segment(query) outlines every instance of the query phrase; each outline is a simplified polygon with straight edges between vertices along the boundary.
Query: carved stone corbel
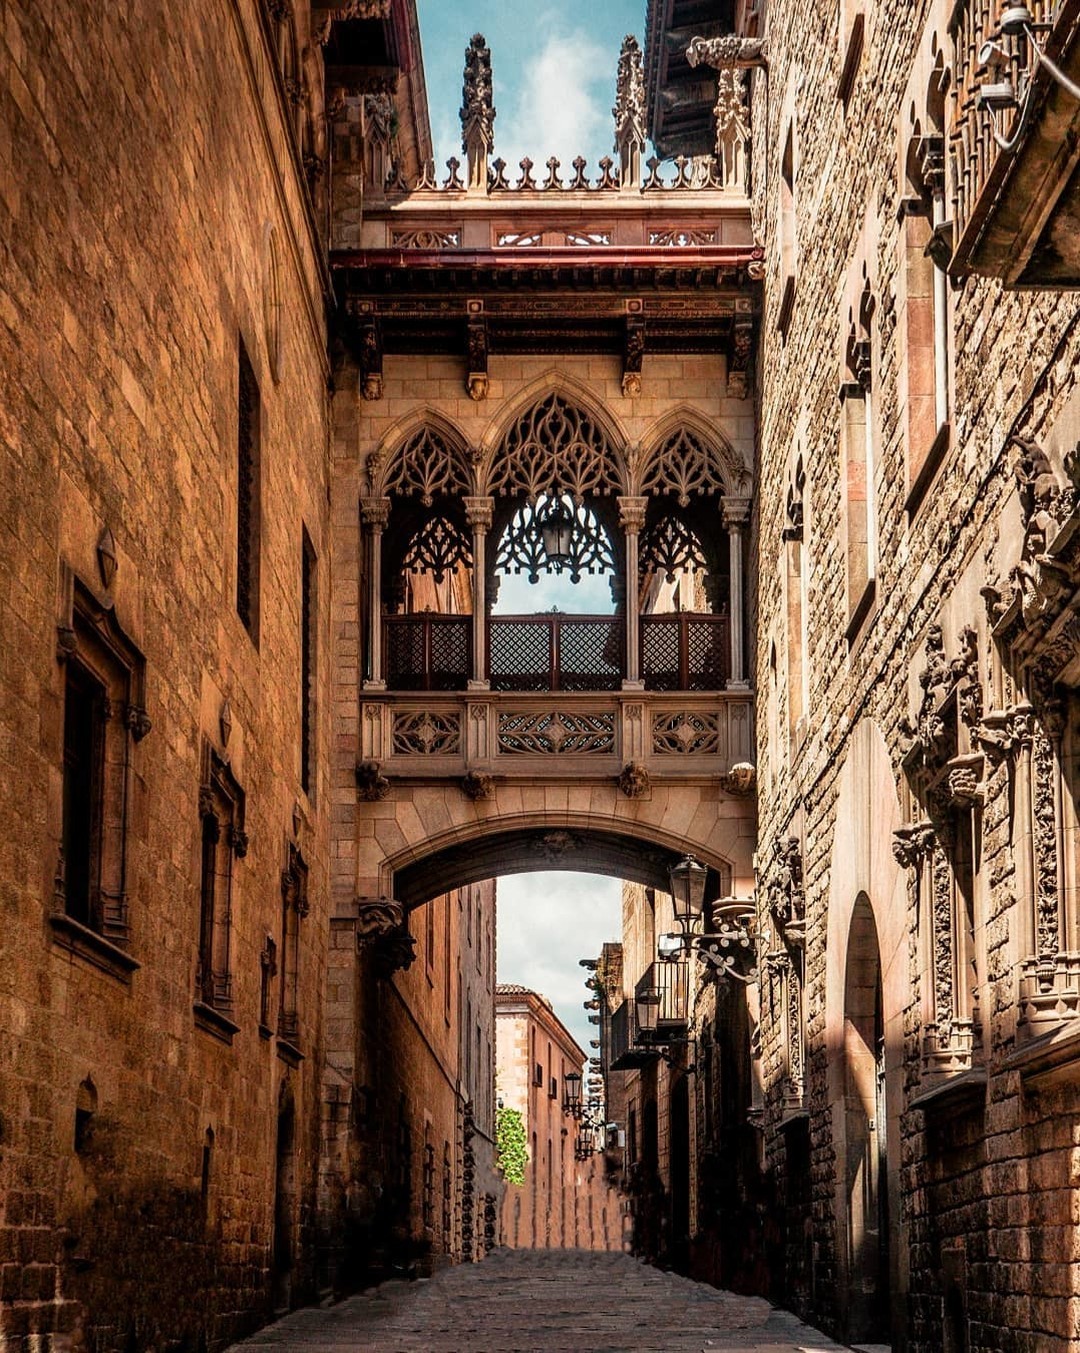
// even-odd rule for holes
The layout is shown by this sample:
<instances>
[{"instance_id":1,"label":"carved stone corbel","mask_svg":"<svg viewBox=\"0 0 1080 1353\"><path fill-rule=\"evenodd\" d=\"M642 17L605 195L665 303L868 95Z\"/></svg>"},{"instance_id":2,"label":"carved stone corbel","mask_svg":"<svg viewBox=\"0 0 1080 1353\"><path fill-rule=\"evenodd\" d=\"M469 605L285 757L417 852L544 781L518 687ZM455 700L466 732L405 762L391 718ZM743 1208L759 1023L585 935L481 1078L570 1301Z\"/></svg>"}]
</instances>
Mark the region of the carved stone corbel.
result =
<instances>
[{"instance_id":1,"label":"carved stone corbel","mask_svg":"<svg viewBox=\"0 0 1080 1353\"><path fill-rule=\"evenodd\" d=\"M390 792L390 783L387 777L382 774L380 761L374 760L366 760L358 763L355 770L358 793L358 800L372 802L384 800Z\"/></svg>"},{"instance_id":2,"label":"carved stone corbel","mask_svg":"<svg viewBox=\"0 0 1080 1353\"><path fill-rule=\"evenodd\" d=\"M642 389L642 369L646 343L645 320L639 315L627 315L624 342L622 392L625 397L639 397Z\"/></svg>"},{"instance_id":3,"label":"carved stone corbel","mask_svg":"<svg viewBox=\"0 0 1080 1353\"><path fill-rule=\"evenodd\" d=\"M470 800L477 801L492 800L495 796L495 782L493 776L474 771L468 771L462 779L461 784L462 791Z\"/></svg>"},{"instance_id":4,"label":"carved stone corbel","mask_svg":"<svg viewBox=\"0 0 1080 1353\"><path fill-rule=\"evenodd\" d=\"M733 329L728 361L728 379L727 386L729 398L744 399L748 398L753 342L753 320L749 316L737 318Z\"/></svg>"},{"instance_id":5,"label":"carved stone corbel","mask_svg":"<svg viewBox=\"0 0 1080 1353\"><path fill-rule=\"evenodd\" d=\"M729 771L719 776L720 787L728 794L738 797L744 797L754 792L756 785L756 767L750 763L743 762L734 764Z\"/></svg>"},{"instance_id":6,"label":"carved stone corbel","mask_svg":"<svg viewBox=\"0 0 1080 1353\"><path fill-rule=\"evenodd\" d=\"M906 869L919 869L927 855L933 848L935 837L934 826L927 822L919 822L899 827L894 833L892 851L897 864Z\"/></svg>"},{"instance_id":7,"label":"carved stone corbel","mask_svg":"<svg viewBox=\"0 0 1080 1353\"><path fill-rule=\"evenodd\" d=\"M646 797L651 792L651 778L648 771L641 763L631 762L624 766L618 778L618 785L620 790L626 797L633 799Z\"/></svg>"},{"instance_id":8,"label":"carved stone corbel","mask_svg":"<svg viewBox=\"0 0 1080 1353\"><path fill-rule=\"evenodd\" d=\"M471 399L478 403L486 398L489 386L488 367L489 348L487 323L484 315L482 301L470 301L467 323L467 370L466 389Z\"/></svg>"}]
</instances>

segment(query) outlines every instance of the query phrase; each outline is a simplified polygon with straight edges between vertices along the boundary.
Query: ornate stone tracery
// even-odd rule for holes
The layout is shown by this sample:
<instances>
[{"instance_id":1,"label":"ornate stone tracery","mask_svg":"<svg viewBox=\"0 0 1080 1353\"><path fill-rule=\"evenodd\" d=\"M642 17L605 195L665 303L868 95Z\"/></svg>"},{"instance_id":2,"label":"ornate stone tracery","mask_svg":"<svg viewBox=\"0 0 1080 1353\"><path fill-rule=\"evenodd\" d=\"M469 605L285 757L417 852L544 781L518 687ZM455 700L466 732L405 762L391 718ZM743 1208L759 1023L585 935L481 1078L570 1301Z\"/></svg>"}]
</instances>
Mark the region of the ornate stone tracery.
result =
<instances>
[{"instance_id":1,"label":"ornate stone tracery","mask_svg":"<svg viewBox=\"0 0 1080 1353\"><path fill-rule=\"evenodd\" d=\"M383 482L383 494L402 497L417 496L424 508L431 507L436 496L468 495L472 489L470 471L463 454L435 426L425 423L404 442L390 460ZM369 461L369 477L374 478L380 468L378 456L373 456Z\"/></svg>"},{"instance_id":2,"label":"ornate stone tracery","mask_svg":"<svg viewBox=\"0 0 1080 1353\"><path fill-rule=\"evenodd\" d=\"M746 468L731 449L722 444L712 449L700 435L681 424L666 437L645 462L640 477L640 493L653 496L674 495L681 507L686 507L694 496L712 496L741 491L749 478Z\"/></svg>"},{"instance_id":3,"label":"ornate stone tracery","mask_svg":"<svg viewBox=\"0 0 1080 1353\"><path fill-rule=\"evenodd\" d=\"M494 458L488 474L488 492L498 496L522 494L530 504L535 504L542 494L568 494L577 505L590 495L604 496L623 492L619 456L598 424L589 414L556 392L538 401L515 421Z\"/></svg>"}]
</instances>

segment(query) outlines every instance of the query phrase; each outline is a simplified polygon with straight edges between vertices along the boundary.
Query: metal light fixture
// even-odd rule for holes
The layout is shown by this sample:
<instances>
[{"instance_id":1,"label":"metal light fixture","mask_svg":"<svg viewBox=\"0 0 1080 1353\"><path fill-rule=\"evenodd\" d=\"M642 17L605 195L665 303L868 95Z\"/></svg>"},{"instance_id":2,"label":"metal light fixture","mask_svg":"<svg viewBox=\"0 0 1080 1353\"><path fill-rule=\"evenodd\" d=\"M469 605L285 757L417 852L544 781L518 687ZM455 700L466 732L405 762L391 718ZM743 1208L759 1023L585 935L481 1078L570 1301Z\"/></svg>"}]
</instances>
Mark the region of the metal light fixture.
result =
<instances>
[{"instance_id":1,"label":"metal light fixture","mask_svg":"<svg viewBox=\"0 0 1080 1353\"><path fill-rule=\"evenodd\" d=\"M564 1076L564 1110L576 1117L580 1116L582 1103L581 1098L582 1077L579 1072L571 1071Z\"/></svg>"},{"instance_id":2,"label":"metal light fixture","mask_svg":"<svg viewBox=\"0 0 1080 1353\"><path fill-rule=\"evenodd\" d=\"M654 1034L657 1028L661 998L660 992L656 987L644 988L638 992L635 998L635 1008L638 1032L646 1034Z\"/></svg>"},{"instance_id":3,"label":"metal light fixture","mask_svg":"<svg viewBox=\"0 0 1080 1353\"><path fill-rule=\"evenodd\" d=\"M560 566L568 563L572 556L572 544L575 522L573 514L561 496L548 499L538 514L539 523L544 550L549 563Z\"/></svg>"},{"instance_id":4,"label":"metal light fixture","mask_svg":"<svg viewBox=\"0 0 1080 1353\"><path fill-rule=\"evenodd\" d=\"M707 869L689 854L669 871L671 895L673 899L675 919L685 933L691 931L702 914Z\"/></svg>"},{"instance_id":5,"label":"metal light fixture","mask_svg":"<svg viewBox=\"0 0 1080 1353\"><path fill-rule=\"evenodd\" d=\"M681 957L685 950L684 937L677 934L670 933L661 935L657 941L657 950L659 959L665 962L674 961Z\"/></svg>"}]
</instances>

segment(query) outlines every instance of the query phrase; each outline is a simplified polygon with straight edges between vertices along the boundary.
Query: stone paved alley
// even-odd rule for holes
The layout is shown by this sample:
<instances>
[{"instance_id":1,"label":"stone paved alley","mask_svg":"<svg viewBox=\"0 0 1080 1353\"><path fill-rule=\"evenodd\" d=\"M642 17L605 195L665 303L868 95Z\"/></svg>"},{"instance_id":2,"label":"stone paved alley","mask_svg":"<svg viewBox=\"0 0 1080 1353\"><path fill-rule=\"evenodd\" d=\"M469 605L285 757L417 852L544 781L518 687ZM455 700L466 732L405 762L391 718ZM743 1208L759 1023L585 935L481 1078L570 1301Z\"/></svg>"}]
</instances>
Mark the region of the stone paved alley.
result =
<instances>
[{"instance_id":1,"label":"stone paved alley","mask_svg":"<svg viewBox=\"0 0 1080 1353\"><path fill-rule=\"evenodd\" d=\"M795 1353L799 1350L836 1350L843 1347L758 1298L739 1296L651 1267L625 1255L571 1250L500 1250L483 1263L446 1268L429 1281L389 1283L329 1308L299 1310L235 1347L251 1352L286 1353L291 1350L347 1350L351 1353L617 1353L698 1353L713 1349L733 1353Z\"/></svg>"}]
</instances>

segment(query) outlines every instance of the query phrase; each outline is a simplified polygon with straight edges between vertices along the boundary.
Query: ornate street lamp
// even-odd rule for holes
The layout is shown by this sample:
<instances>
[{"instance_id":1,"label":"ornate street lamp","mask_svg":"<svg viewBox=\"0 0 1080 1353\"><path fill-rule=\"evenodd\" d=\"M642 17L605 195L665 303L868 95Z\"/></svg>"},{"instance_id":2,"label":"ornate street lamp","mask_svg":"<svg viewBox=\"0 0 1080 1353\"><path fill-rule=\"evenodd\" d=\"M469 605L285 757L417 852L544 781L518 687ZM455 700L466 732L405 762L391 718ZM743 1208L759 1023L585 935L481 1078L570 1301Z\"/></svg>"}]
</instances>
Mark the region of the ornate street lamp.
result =
<instances>
[{"instance_id":1,"label":"ornate street lamp","mask_svg":"<svg viewBox=\"0 0 1080 1353\"><path fill-rule=\"evenodd\" d=\"M582 1108L581 1092L582 1080L581 1072L571 1071L564 1076L564 1110L576 1118L580 1116Z\"/></svg>"},{"instance_id":2,"label":"ornate street lamp","mask_svg":"<svg viewBox=\"0 0 1080 1353\"><path fill-rule=\"evenodd\" d=\"M688 934L702 915L707 869L689 854L669 871L670 888L674 906L674 916L682 931Z\"/></svg>"},{"instance_id":3,"label":"ornate street lamp","mask_svg":"<svg viewBox=\"0 0 1080 1353\"><path fill-rule=\"evenodd\" d=\"M635 1010L637 1021L637 1027L640 1034L653 1035L657 1028L661 998L661 992L655 987L641 989L635 996Z\"/></svg>"},{"instance_id":4,"label":"ornate street lamp","mask_svg":"<svg viewBox=\"0 0 1080 1353\"><path fill-rule=\"evenodd\" d=\"M572 545L575 522L573 514L561 497L552 497L547 500L537 514L545 554L550 564L562 567L569 563L572 556Z\"/></svg>"}]
</instances>

